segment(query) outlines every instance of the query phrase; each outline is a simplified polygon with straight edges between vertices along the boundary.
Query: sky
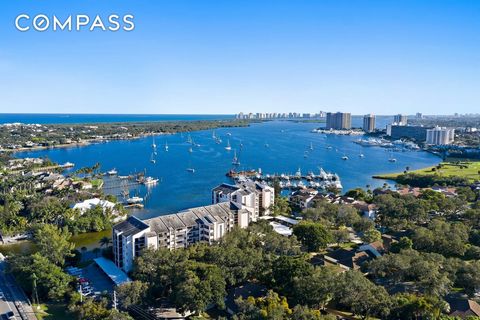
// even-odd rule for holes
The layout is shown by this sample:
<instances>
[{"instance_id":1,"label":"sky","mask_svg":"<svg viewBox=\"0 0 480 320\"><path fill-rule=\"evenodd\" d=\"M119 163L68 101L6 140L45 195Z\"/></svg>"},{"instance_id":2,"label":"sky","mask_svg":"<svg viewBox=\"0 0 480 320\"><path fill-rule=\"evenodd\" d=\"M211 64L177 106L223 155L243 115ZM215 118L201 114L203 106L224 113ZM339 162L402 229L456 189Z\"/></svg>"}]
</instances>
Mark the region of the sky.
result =
<instances>
[{"instance_id":1,"label":"sky","mask_svg":"<svg viewBox=\"0 0 480 320\"><path fill-rule=\"evenodd\" d=\"M382 114L406 113L443 114L480 112L480 0L394 1L338 0L22 0L0 0L0 113L74 113L231 114L241 112L317 112L321 110ZM15 18L23 12L32 16L43 14L65 18L69 15L87 14L92 17L99 14L106 22L109 14L134 15L135 31L124 31L20 32L15 27Z\"/></svg>"}]
</instances>

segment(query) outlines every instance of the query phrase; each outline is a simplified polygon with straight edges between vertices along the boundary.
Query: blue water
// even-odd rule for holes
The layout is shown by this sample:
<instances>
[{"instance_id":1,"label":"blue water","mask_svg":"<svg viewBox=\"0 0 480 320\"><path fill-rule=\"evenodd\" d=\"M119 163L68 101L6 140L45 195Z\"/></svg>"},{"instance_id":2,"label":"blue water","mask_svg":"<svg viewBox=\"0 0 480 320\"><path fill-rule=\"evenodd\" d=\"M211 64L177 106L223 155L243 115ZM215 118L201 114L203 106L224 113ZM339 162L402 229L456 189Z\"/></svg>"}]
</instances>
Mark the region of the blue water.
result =
<instances>
[{"instance_id":1,"label":"blue water","mask_svg":"<svg viewBox=\"0 0 480 320\"><path fill-rule=\"evenodd\" d=\"M76 123L98 123L121 122L136 122L159 121L182 121L205 120L215 120L232 119L234 115L195 115L171 114L167 115L143 114L24 114L0 113L0 124L3 123L50 124L60 124L67 123L71 124Z\"/></svg>"},{"instance_id":2,"label":"blue water","mask_svg":"<svg viewBox=\"0 0 480 320\"><path fill-rule=\"evenodd\" d=\"M264 173L294 173L299 168L305 173L309 171L318 172L318 167L339 174L345 191L356 187L381 186L385 181L370 178L375 174L403 171L406 166L415 169L440 163L440 159L426 152L395 152L396 163L389 162L390 153L381 148L360 146L352 142L359 137L316 134L309 131L319 126L314 123L298 123L287 121L273 121L242 128L226 128L215 130L224 142L220 145L215 144L212 138L212 131L203 131L191 133L191 137L202 146L193 148L193 153L188 153L187 134L179 134L155 137L158 150L156 164L150 163L152 137L126 141L116 141L82 147L37 151L18 154L18 156L46 156L55 161L62 163L69 161L75 163L77 169L84 166L91 166L97 162L101 162L103 171L116 168L121 176L146 169L147 175L161 178L162 182L148 192L145 210L138 214L144 218L172 212L191 207L208 204L211 200L210 190L218 184L230 180L224 175L232 166L233 150L229 152L224 149L228 139L237 152L241 163L240 170L262 168ZM314 149L306 159L303 154L313 142ZM164 142L168 140L169 152L164 152ZM145 196L146 189L142 188L138 190L140 196ZM192 174L185 170L189 167L195 168L196 172ZM345 154L351 158L346 161L340 159ZM244 145L243 150L239 150L240 141ZM364 154L365 158L358 158L360 153ZM334 146L329 151L326 146ZM229 131L231 137L226 136ZM269 147L264 147L267 142Z\"/></svg>"}]
</instances>

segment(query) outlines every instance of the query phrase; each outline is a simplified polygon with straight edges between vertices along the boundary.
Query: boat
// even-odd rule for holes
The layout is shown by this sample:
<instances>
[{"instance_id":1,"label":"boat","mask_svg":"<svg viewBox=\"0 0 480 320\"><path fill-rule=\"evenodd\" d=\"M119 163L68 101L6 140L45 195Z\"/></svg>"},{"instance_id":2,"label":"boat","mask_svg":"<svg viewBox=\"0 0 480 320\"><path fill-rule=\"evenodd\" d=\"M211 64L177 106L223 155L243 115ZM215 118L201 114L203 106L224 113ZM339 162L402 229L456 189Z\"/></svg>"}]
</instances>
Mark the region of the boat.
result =
<instances>
[{"instance_id":1,"label":"boat","mask_svg":"<svg viewBox=\"0 0 480 320\"><path fill-rule=\"evenodd\" d=\"M154 164L156 163L156 161L154 157L156 153L154 151L151 156L150 162Z\"/></svg>"},{"instance_id":2,"label":"boat","mask_svg":"<svg viewBox=\"0 0 480 320\"><path fill-rule=\"evenodd\" d=\"M233 148L231 148L229 140L228 139L227 146L226 145L225 150L229 151Z\"/></svg>"},{"instance_id":3,"label":"boat","mask_svg":"<svg viewBox=\"0 0 480 320\"><path fill-rule=\"evenodd\" d=\"M389 158L389 160L388 161L393 163L394 162L398 161L397 160L396 158Z\"/></svg>"},{"instance_id":4,"label":"boat","mask_svg":"<svg viewBox=\"0 0 480 320\"><path fill-rule=\"evenodd\" d=\"M269 148L269 144L267 143L265 143L265 148Z\"/></svg>"},{"instance_id":5,"label":"boat","mask_svg":"<svg viewBox=\"0 0 480 320\"><path fill-rule=\"evenodd\" d=\"M193 144L193 141L190 135L189 134L186 142L190 144Z\"/></svg>"},{"instance_id":6,"label":"boat","mask_svg":"<svg viewBox=\"0 0 480 320\"><path fill-rule=\"evenodd\" d=\"M329 150L333 149L333 147L331 146L327 146L326 149Z\"/></svg>"},{"instance_id":7,"label":"boat","mask_svg":"<svg viewBox=\"0 0 480 320\"><path fill-rule=\"evenodd\" d=\"M193 168L187 168L186 170L188 171L186 172L195 173L195 169Z\"/></svg>"},{"instance_id":8,"label":"boat","mask_svg":"<svg viewBox=\"0 0 480 320\"><path fill-rule=\"evenodd\" d=\"M240 165L240 163L236 153L236 149L234 152L234 158L233 156L232 164L236 166Z\"/></svg>"},{"instance_id":9,"label":"boat","mask_svg":"<svg viewBox=\"0 0 480 320\"><path fill-rule=\"evenodd\" d=\"M229 132L226 133L227 136L231 136L232 134Z\"/></svg>"},{"instance_id":10,"label":"boat","mask_svg":"<svg viewBox=\"0 0 480 320\"><path fill-rule=\"evenodd\" d=\"M359 156L360 158L364 158L364 154L360 154Z\"/></svg>"},{"instance_id":11,"label":"boat","mask_svg":"<svg viewBox=\"0 0 480 320\"><path fill-rule=\"evenodd\" d=\"M158 183L159 179L157 178L149 177L145 177L147 178L143 179L142 184L146 185L150 185Z\"/></svg>"},{"instance_id":12,"label":"boat","mask_svg":"<svg viewBox=\"0 0 480 320\"><path fill-rule=\"evenodd\" d=\"M312 150L313 150L313 143L310 143L310 145L309 149Z\"/></svg>"},{"instance_id":13,"label":"boat","mask_svg":"<svg viewBox=\"0 0 480 320\"><path fill-rule=\"evenodd\" d=\"M164 150L168 152L169 148L167 140L165 143L165 147L164 148L166 149Z\"/></svg>"},{"instance_id":14,"label":"boat","mask_svg":"<svg viewBox=\"0 0 480 320\"><path fill-rule=\"evenodd\" d=\"M129 198L125 201L129 204L134 204L143 202L144 200L143 198L136 196Z\"/></svg>"},{"instance_id":15,"label":"boat","mask_svg":"<svg viewBox=\"0 0 480 320\"><path fill-rule=\"evenodd\" d=\"M190 147L188 150L189 153L192 153L193 151L194 150Z\"/></svg>"},{"instance_id":16,"label":"boat","mask_svg":"<svg viewBox=\"0 0 480 320\"><path fill-rule=\"evenodd\" d=\"M155 148L157 147L155 142L155 138L153 136L152 147L153 149L157 149Z\"/></svg>"},{"instance_id":17,"label":"boat","mask_svg":"<svg viewBox=\"0 0 480 320\"><path fill-rule=\"evenodd\" d=\"M116 169L115 168L106 172L108 173L106 174L113 176L113 175L117 175L118 173Z\"/></svg>"},{"instance_id":18,"label":"boat","mask_svg":"<svg viewBox=\"0 0 480 320\"><path fill-rule=\"evenodd\" d=\"M346 156L344 156L343 155L342 160L348 160L350 159Z\"/></svg>"}]
</instances>

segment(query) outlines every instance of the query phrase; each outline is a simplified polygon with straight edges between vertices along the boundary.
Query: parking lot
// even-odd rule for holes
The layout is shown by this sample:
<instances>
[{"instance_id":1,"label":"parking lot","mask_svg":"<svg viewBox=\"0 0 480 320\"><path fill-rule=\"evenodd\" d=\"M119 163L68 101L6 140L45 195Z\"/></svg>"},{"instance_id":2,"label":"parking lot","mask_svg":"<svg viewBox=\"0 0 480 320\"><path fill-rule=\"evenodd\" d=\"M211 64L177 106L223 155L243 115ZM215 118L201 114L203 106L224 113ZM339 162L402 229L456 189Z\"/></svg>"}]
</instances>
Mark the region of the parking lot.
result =
<instances>
[{"instance_id":1,"label":"parking lot","mask_svg":"<svg viewBox=\"0 0 480 320\"><path fill-rule=\"evenodd\" d=\"M78 290L81 290L82 295L92 297L101 295L102 293L107 292L111 294L113 291L113 283L108 277L95 263L91 263L86 267L81 269L74 267L70 267L66 269L66 272L76 277L79 282Z\"/></svg>"}]
</instances>

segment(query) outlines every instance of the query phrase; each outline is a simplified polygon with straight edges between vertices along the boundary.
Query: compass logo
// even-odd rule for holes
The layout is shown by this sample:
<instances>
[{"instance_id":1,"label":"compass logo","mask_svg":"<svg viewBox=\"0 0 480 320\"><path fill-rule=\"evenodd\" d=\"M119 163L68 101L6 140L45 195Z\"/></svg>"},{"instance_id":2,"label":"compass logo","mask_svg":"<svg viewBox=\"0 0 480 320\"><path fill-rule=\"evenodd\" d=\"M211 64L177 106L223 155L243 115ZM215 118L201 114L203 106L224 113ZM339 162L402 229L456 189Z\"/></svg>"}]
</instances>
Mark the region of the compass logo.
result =
<instances>
[{"instance_id":1,"label":"compass logo","mask_svg":"<svg viewBox=\"0 0 480 320\"><path fill-rule=\"evenodd\" d=\"M15 26L18 31L25 32L32 30L39 32L44 32L48 30L55 31L69 31L67 32L76 31L111 31L109 32L125 31L129 32L135 30L134 16L130 14L122 16L115 14L111 14L106 19L98 15L92 18L88 15L71 15L66 18L62 19L54 15L50 16L43 14L38 14L34 16L31 16L27 14L19 14L15 20Z\"/></svg>"}]
</instances>

